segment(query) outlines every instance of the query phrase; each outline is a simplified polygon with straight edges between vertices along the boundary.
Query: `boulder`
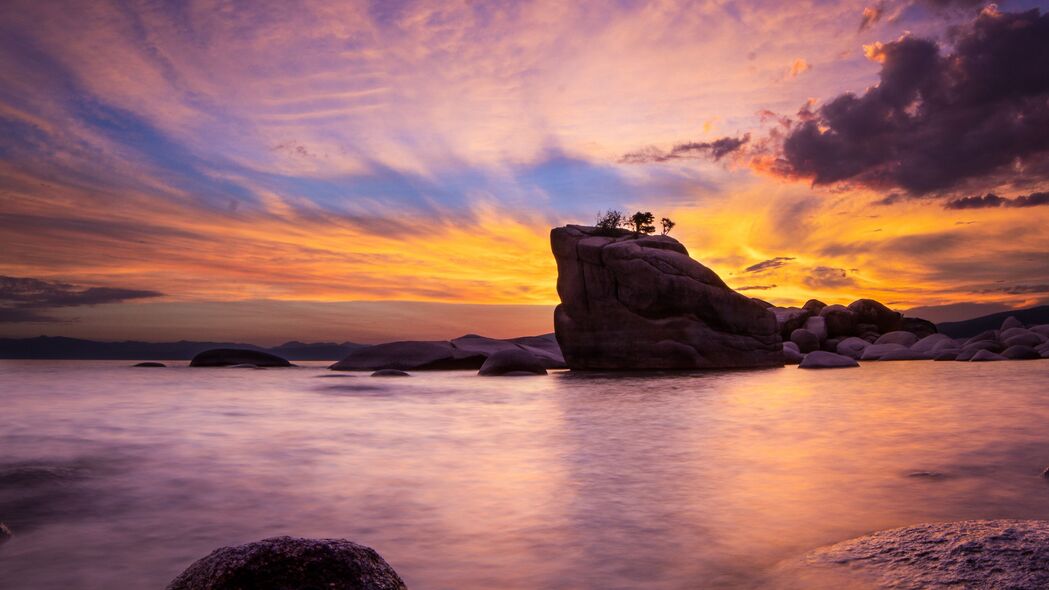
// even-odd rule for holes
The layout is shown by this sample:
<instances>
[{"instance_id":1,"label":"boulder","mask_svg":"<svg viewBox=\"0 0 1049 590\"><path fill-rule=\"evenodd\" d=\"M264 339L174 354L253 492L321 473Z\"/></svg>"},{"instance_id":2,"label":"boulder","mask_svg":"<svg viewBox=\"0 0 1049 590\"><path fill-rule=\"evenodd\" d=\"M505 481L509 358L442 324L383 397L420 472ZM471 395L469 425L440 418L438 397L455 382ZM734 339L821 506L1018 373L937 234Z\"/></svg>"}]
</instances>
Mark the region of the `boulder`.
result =
<instances>
[{"instance_id":1,"label":"boulder","mask_svg":"<svg viewBox=\"0 0 1049 590\"><path fill-rule=\"evenodd\" d=\"M806 369L842 368L859 367L858 362L854 359L846 356L824 351L815 351L806 355L799 365L799 368Z\"/></svg>"},{"instance_id":2,"label":"boulder","mask_svg":"<svg viewBox=\"0 0 1049 590\"><path fill-rule=\"evenodd\" d=\"M958 352L954 351L941 351L937 352L934 352L933 361L953 361L957 360Z\"/></svg>"},{"instance_id":3,"label":"boulder","mask_svg":"<svg viewBox=\"0 0 1049 590\"><path fill-rule=\"evenodd\" d=\"M926 336L909 346L911 349L920 352L931 352L937 349L937 347L949 343L957 349L957 344L953 339L946 335L937 333Z\"/></svg>"},{"instance_id":4,"label":"boulder","mask_svg":"<svg viewBox=\"0 0 1049 590\"><path fill-rule=\"evenodd\" d=\"M860 360L878 360L884 355L892 351L905 350L908 348L900 344L890 343L888 344L872 344L865 349L861 355Z\"/></svg>"},{"instance_id":5,"label":"boulder","mask_svg":"<svg viewBox=\"0 0 1049 590\"><path fill-rule=\"evenodd\" d=\"M668 236L638 236L626 231L611 236L601 235L595 228L567 226L551 230L551 244L558 268L557 290L561 300L554 313L555 334L568 366L573 369L687 369L783 366L782 344L774 312L731 289L711 270L689 257L683 245Z\"/></svg>"},{"instance_id":6,"label":"boulder","mask_svg":"<svg viewBox=\"0 0 1049 590\"><path fill-rule=\"evenodd\" d=\"M488 357L477 373L483 376L526 375L543 375L548 374L542 363L532 354L521 349L512 349L497 352Z\"/></svg>"},{"instance_id":7,"label":"boulder","mask_svg":"<svg viewBox=\"0 0 1049 590\"><path fill-rule=\"evenodd\" d=\"M819 316L814 316L807 319L803 327L806 330L816 335L816 336L821 343L826 340L828 336L828 334L824 318Z\"/></svg>"},{"instance_id":8,"label":"boulder","mask_svg":"<svg viewBox=\"0 0 1049 590\"><path fill-rule=\"evenodd\" d=\"M539 336L519 337L508 340L534 356L541 362L546 369L562 369L567 368L563 355L556 339L555 334L551 333Z\"/></svg>"},{"instance_id":9,"label":"boulder","mask_svg":"<svg viewBox=\"0 0 1049 590\"><path fill-rule=\"evenodd\" d=\"M1008 316L1003 322L1000 328L1001 332L1007 330L1011 328L1024 328L1025 326L1023 323L1013 316Z\"/></svg>"},{"instance_id":10,"label":"boulder","mask_svg":"<svg viewBox=\"0 0 1049 590\"><path fill-rule=\"evenodd\" d=\"M879 357L877 360L882 361L902 361L925 360L931 360L933 357L933 353L928 353L916 351L909 349L904 349L900 350L895 350L887 352Z\"/></svg>"},{"instance_id":11,"label":"boulder","mask_svg":"<svg viewBox=\"0 0 1049 590\"><path fill-rule=\"evenodd\" d=\"M389 564L371 548L340 539L307 539L284 536L271 538L243 545L220 548L191 565L167 586L167 590L303 590L312 588L330 590L405 590L405 584Z\"/></svg>"},{"instance_id":12,"label":"boulder","mask_svg":"<svg viewBox=\"0 0 1049 590\"><path fill-rule=\"evenodd\" d=\"M796 344L802 353L808 353L819 349L820 345L819 339L817 335L803 328L800 328L793 331L790 336L790 341Z\"/></svg>"},{"instance_id":13,"label":"boulder","mask_svg":"<svg viewBox=\"0 0 1049 590\"><path fill-rule=\"evenodd\" d=\"M783 568L783 577L801 574L799 578L807 580L821 573L835 575L833 584L818 587L851 588L885 588L939 590L979 589L1026 589L1049 588L1049 522L1036 520L992 520L922 524L879 532L819 549L807 555L799 564L799 570ZM810 581L796 585L786 578L786 587L815 587Z\"/></svg>"},{"instance_id":14,"label":"boulder","mask_svg":"<svg viewBox=\"0 0 1049 590\"><path fill-rule=\"evenodd\" d=\"M1030 331L1037 333L1049 339L1049 324L1042 324L1029 327Z\"/></svg>"},{"instance_id":15,"label":"boulder","mask_svg":"<svg viewBox=\"0 0 1049 590\"><path fill-rule=\"evenodd\" d=\"M850 337L839 342L836 348L836 353L855 359L860 359L865 349L872 345L865 340L857 337Z\"/></svg>"},{"instance_id":16,"label":"boulder","mask_svg":"<svg viewBox=\"0 0 1049 590\"><path fill-rule=\"evenodd\" d=\"M898 344L909 348L919 340L918 336L910 332L904 331L894 331L883 334L876 340L874 344Z\"/></svg>"},{"instance_id":17,"label":"boulder","mask_svg":"<svg viewBox=\"0 0 1049 590\"><path fill-rule=\"evenodd\" d=\"M821 343L821 350L837 353L837 345L841 342L842 338L829 338Z\"/></svg>"},{"instance_id":18,"label":"boulder","mask_svg":"<svg viewBox=\"0 0 1049 590\"><path fill-rule=\"evenodd\" d=\"M229 367L239 365L253 365L257 367L289 367L294 366L284 358L265 352L249 349L212 349L197 354L190 362L190 367Z\"/></svg>"},{"instance_id":19,"label":"boulder","mask_svg":"<svg viewBox=\"0 0 1049 590\"><path fill-rule=\"evenodd\" d=\"M1043 338L1038 334L1025 329L1014 329L1008 331L1013 333L1007 337L1004 331L999 341L1006 347L1021 345L1031 347L1040 345L1044 342Z\"/></svg>"},{"instance_id":20,"label":"boulder","mask_svg":"<svg viewBox=\"0 0 1049 590\"><path fill-rule=\"evenodd\" d=\"M902 330L916 334L919 338L923 338L939 332L935 324L927 320L921 318L907 317L902 318Z\"/></svg>"},{"instance_id":21,"label":"boulder","mask_svg":"<svg viewBox=\"0 0 1049 590\"><path fill-rule=\"evenodd\" d=\"M1041 359L1041 354L1037 350L1029 346L1021 345L1014 345L1005 349L1000 355L1011 360L1026 360Z\"/></svg>"},{"instance_id":22,"label":"boulder","mask_svg":"<svg viewBox=\"0 0 1049 590\"><path fill-rule=\"evenodd\" d=\"M133 365L133 367L152 368L165 368L167 365L161 362L155 362L149 361L147 362L140 362Z\"/></svg>"},{"instance_id":23,"label":"boulder","mask_svg":"<svg viewBox=\"0 0 1049 590\"><path fill-rule=\"evenodd\" d=\"M330 366L330 370L363 371L373 371L381 369L416 370L440 370L479 369L486 359L486 355L481 352L460 350L448 341L401 341L372 346L356 350L340 361Z\"/></svg>"},{"instance_id":24,"label":"boulder","mask_svg":"<svg viewBox=\"0 0 1049 590\"><path fill-rule=\"evenodd\" d=\"M824 319L827 332L829 337L846 337L855 335L857 332L856 314L844 306L835 304L824 307L820 312L820 316Z\"/></svg>"},{"instance_id":25,"label":"boulder","mask_svg":"<svg viewBox=\"0 0 1049 590\"><path fill-rule=\"evenodd\" d=\"M795 307L774 307L768 309L774 314L777 324L777 328L783 340L789 340L791 334L794 330L802 327L811 314L809 310Z\"/></svg>"},{"instance_id":26,"label":"boulder","mask_svg":"<svg viewBox=\"0 0 1049 590\"><path fill-rule=\"evenodd\" d=\"M997 353L1004 349L997 341L987 340L980 341L969 343L962 347L958 354L957 360L962 361L968 361L978 352L984 350Z\"/></svg>"},{"instance_id":27,"label":"boulder","mask_svg":"<svg viewBox=\"0 0 1049 590\"><path fill-rule=\"evenodd\" d=\"M814 299L810 299L804 305L803 303L802 309L809 311L810 315L817 315L828 305L818 300Z\"/></svg>"},{"instance_id":28,"label":"boulder","mask_svg":"<svg viewBox=\"0 0 1049 590\"><path fill-rule=\"evenodd\" d=\"M963 348L975 342L990 341L997 341L1000 333L996 330L986 330L968 339L961 344Z\"/></svg>"},{"instance_id":29,"label":"boulder","mask_svg":"<svg viewBox=\"0 0 1049 590\"><path fill-rule=\"evenodd\" d=\"M980 362L997 361L1008 360L1007 358L999 354L992 352L989 350L978 350L969 360L972 362Z\"/></svg>"},{"instance_id":30,"label":"boulder","mask_svg":"<svg viewBox=\"0 0 1049 590\"><path fill-rule=\"evenodd\" d=\"M894 311L879 302L869 299L860 299L850 304L848 308L856 314L857 323L866 323L876 325L878 333L884 333L902 329L902 314Z\"/></svg>"},{"instance_id":31,"label":"boulder","mask_svg":"<svg viewBox=\"0 0 1049 590\"><path fill-rule=\"evenodd\" d=\"M395 369L381 369L373 372L371 375L373 377L407 377L411 375L404 371Z\"/></svg>"},{"instance_id":32,"label":"boulder","mask_svg":"<svg viewBox=\"0 0 1049 590\"><path fill-rule=\"evenodd\" d=\"M788 342L784 344L783 353L785 365L797 365L806 357L798 349L796 345L790 348L786 345L794 343Z\"/></svg>"}]
</instances>

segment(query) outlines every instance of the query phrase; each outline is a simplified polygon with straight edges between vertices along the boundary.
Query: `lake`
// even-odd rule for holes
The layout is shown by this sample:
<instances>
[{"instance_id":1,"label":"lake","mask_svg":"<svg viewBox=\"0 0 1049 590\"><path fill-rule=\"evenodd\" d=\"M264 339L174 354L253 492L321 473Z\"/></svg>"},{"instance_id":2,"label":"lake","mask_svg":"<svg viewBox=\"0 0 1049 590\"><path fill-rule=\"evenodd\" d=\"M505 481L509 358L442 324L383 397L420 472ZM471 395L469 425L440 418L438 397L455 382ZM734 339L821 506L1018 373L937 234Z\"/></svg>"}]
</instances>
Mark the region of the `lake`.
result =
<instances>
[{"instance_id":1,"label":"lake","mask_svg":"<svg viewBox=\"0 0 1049 590\"><path fill-rule=\"evenodd\" d=\"M1049 464L1049 362L956 363L928 362L866 363L858 369L809 371L793 368L684 374L551 374L545 377L481 378L470 372L424 373L401 379L328 372L320 362L297 368L260 370L187 368L184 361L164 369L133 368L127 361L0 361L0 518L16 535L0 548L2 586L11 589L162 588L189 564L218 547L280 535L346 538L375 548L414 589L658 589L767 587L783 565L812 549L869 532L921 522L983 518L1049 518L1049 484L1040 474Z\"/></svg>"}]
</instances>

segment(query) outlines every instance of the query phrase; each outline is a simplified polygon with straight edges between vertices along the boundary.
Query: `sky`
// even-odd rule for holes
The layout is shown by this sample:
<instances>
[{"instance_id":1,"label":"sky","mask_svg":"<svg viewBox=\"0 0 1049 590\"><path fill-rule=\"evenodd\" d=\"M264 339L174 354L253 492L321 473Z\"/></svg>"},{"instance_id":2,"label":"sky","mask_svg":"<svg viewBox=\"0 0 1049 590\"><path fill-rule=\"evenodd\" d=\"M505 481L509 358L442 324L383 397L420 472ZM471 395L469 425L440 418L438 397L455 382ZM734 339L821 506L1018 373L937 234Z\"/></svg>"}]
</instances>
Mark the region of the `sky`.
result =
<instances>
[{"instance_id":1,"label":"sky","mask_svg":"<svg viewBox=\"0 0 1049 590\"><path fill-rule=\"evenodd\" d=\"M650 211L678 222L671 234L735 289L778 305L798 305L811 298L839 304L867 296L938 322L1049 302L1049 2L941 0L835 2L721 1L586 2L326 1L7 1L0 13L0 336L60 335L113 340L219 339L275 343L290 339L371 342L407 338L450 338L469 332L504 337L551 332L556 273L548 237L551 226L592 222L605 209Z\"/></svg>"}]
</instances>

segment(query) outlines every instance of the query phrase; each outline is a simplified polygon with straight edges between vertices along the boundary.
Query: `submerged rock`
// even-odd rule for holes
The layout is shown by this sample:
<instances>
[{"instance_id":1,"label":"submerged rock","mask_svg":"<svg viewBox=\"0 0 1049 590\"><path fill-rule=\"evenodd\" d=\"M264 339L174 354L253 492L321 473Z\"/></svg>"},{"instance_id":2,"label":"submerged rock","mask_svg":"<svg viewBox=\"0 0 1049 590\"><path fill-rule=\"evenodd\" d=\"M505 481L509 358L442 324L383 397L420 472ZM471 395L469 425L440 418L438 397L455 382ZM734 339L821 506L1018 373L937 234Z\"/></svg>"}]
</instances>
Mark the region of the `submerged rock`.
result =
<instances>
[{"instance_id":1,"label":"submerged rock","mask_svg":"<svg viewBox=\"0 0 1049 590\"><path fill-rule=\"evenodd\" d=\"M383 369L375 371L370 375L373 377L407 377L411 375L404 371L395 369Z\"/></svg>"},{"instance_id":2,"label":"submerged rock","mask_svg":"<svg viewBox=\"0 0 1049 590\"><path fill-rule=\"evenodd\" d=\"M557 290L562 303L555 309L555 333L568 366L573 369L686 369L766 367L783 365L782 345L774 313L755 301L730 289L714 272L688 256L686 248L669 236L638 236L623 230L612 236L599 235L597 229L572 225L551 230L551 244L558 268Z\"/></svg>"},{"instance_id":3,"label":"submerged rock","mask_svg":"<svg viewBox=\"0 0 1049 590\"><path fill-rule=\"evenodd\" d=\"M815 351L806 355L804 359L799 365L799 368L804 369L843 368L859 367L859 363L854 359L843 355L822 351Z\"/></svg>"},{"instance_id":4,"label":"submerged rock","mask_svg":"<svg viewBox=\"0 0 1049 590\"><path fill-rule=\"evenodd\" d=\"M289 367L294 366L287 360L272 354L260 351L248 349L212 349L197 354L190 362L190 367L228 367L236 365L253 365L257 367Z\"/></svg>"},{"instance_id":5,"label":"submerged rock","mask_svg":"<svg viewBox=\"0 0 1049 590\"><path fill-rule=\"evenodd\" d=\"M942 590L966 588L977 589L1026 589L1049 588L1049 522L1037 520L991 520L924 524L874 533L814 551L803 559L806 572L823 571L836 577L834 587L859 587Z\"/></svg>"},{"instance_id":6,"label":"submerged rock","mask_svg":"<svg viewBox=\"0 0 1049 590\"><path fill-rule=\"evenodd\" d=\"M405 584L390 565L372 549L343 539L307 539L284 536L271 538L243 545L220 548L194 563L168 585L167 590L305 590L309 589L342 590L405 590Z\"/></svg>"},{"instance_id":7,"label":"submerged rock","mask_svg":"<svg viewBox=\"0 0 1049 590\"><path fill-rule=\"evenodd\" d=\"M133 365L133 367L154 368L162 368L166 367L166 364L159 362L148 361L146 362L140 362Z\"/></svg>"},{"instance_id":8,"label":"submerged rock","mask_svg":"<svg viewBox=\"0 0 1049 590\"><path fill-rule=\"evenodd\" d=\"M483 376L528 375L544 375L548 373L540 361L530 353L520 349L498 351L491 355L479 369L478 374Z\"/></svg>"}]
</instances>

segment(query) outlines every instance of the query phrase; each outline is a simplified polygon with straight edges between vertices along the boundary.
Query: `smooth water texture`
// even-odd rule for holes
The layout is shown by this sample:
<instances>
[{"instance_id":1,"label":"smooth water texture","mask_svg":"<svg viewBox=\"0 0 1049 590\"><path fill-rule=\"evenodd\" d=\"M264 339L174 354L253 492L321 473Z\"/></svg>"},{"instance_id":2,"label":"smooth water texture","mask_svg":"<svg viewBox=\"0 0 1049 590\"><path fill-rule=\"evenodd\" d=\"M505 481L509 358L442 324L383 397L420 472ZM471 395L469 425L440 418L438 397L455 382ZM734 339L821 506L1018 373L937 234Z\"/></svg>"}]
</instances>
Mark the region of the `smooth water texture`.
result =
<instances>
[{"instance_id":1,"label":"smooth water texture","mask_svg":"<svg viewBox=\"0 0 1049 590\"><path fill-rule=\"evenodd\" d=\"M186 566L218 547L279 535L347 538L376 548L413 589L656 589L764 587L780 565L816 547L876 530L921 522L981 518L1049 518L1049 484L1040 474L1049 463L1049 362L965 363L904 362L866 364L859 369L807 371L794 368L701 374L584 376L562 372L543 377L483 378L464 372L419 374L401 379L330 373L321 366L264 370L131 367L129 362L0 361L0 518L16 535L0 548L0 583L5 589L162 588Z\"/></svg>"}]
</instances>

